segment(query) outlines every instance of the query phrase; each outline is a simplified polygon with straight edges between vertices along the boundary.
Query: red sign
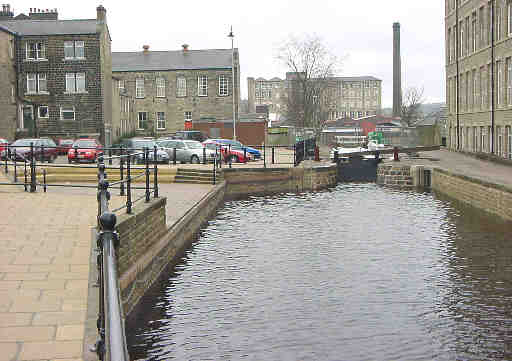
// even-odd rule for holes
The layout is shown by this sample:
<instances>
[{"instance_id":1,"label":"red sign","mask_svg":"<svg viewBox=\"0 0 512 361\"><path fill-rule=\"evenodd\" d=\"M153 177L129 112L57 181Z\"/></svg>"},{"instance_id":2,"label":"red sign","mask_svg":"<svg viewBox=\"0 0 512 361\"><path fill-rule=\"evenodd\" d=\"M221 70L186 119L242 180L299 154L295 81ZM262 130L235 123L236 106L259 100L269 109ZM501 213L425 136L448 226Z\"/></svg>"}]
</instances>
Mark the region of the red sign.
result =
<instances>
[{"instance_id":1,"label":"red sign","mask_svg":"<svg viewBox=\"0 0 512 361\"><path fill-rule=\"evenodd\" d=\"M192 130L192 121L185 121L185 130Z\"/></svg>"}]
</instances>

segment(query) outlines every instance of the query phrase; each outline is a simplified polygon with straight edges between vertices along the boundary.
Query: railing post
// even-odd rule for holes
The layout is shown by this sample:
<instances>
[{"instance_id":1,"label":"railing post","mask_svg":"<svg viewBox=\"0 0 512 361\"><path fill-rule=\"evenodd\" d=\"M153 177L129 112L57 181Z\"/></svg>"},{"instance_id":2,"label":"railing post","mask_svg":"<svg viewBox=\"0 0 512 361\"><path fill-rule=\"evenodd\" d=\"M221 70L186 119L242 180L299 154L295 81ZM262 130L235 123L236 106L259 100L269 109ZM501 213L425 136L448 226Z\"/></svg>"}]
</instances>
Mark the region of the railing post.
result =
<instances>
[{"instance_id":1,"label":"railing post","mask_svg":"<svg viewBox=\"0 0 512 361\"><path fill-rule=\"evenodd\" d=\"M9 153L8 155L9 151L9 146L7 146L7 148L5 152L5 172L7 175L8 171L8 165Z\"/></svg>"},{"instance_id":2,"label":"railing post","mask_svg":"<svg viewBox=\"0 0 512 361\"><path fill-rule=\"evenodd\" d=\"M205 165L207 163L206 154L206 147L203 147L203 164Z\"/></svg>"},{"instance_id":3,"label":"railing post","mask_svg":"<svg viewBox=\"0 0 512 361\"><path fill-rule=\"evenodd\" d=\"M156 160L157 158L157 148L158 147L154 146L154 154L153 159L155 160L154 165L154 198L158 198L159 197L158 190L158 178L157 180L158 172L158 168Z\"/></svg>"},{"instance_id":4,"label":"railing post","mask_svg":"<svg viewBox=\"0 0 512 361\"><path fill-rule=\"evenodd\" d=\"M219 168L223 168L222 167L223 157L224 159L222 152L222 147L220 144L218 147L220 155L219 160ZM217 150L217 147L216 148Z\"/></svg>"},{"instance_id":5,"label":"railing post","mask_svg":"<svg viewBox=\"0 0 512 361\"><path fill-rule=\"evenodd\" d=\"M145 201L148 202L150 201L150 189L149 191L150 185L150 179L149 160L149 149L148 147L144 147L145 165L146 186L145 197Z\"/></svg>"},{"instance_id":6,"label":"railing post","mask_svg":"<svg viewBox=\"0 0 512 361\"><path fill-rule=\"evenodd\" d=\"M339 158L339 153L337 149L335 150L334 151L334 161L337 165Z\"/></svg>"},{"instance_id":7,"label":"railing post","mask_svg":"<svg viewBox=\"0 0 512 361\"><path fill-rule=\"evenodd\" d=\"M247 148L244 147L243 150L244 148L244 160L247 159Z\"/></svg>"},{"instance_id":8,"label":"railing post","mask_svg":"<svg viewBox=\"0 0 512 361\"><path fill-rule=\"evenodd\" d=\"M176 165L176 148L173 148L173 165Z\"/></svg>"},{"instance_id":9,"label":"railing post","mask_svg":"<svg viewBox=\"0 0 512 361\"><path fill-rule=\"evenodd\" d=\"M46 169L43 169L43 188L45 194L47 190L46 177Z\"/></svg>"},{"instance_id":10,"label":"railing post","mask_svg":"<svg viewBox=\"0 0 512 361\"><path fill-rule=\"evenodd\" d=\"M228 152L229 156L228 161L229 159L229 168L232 168L232 158L231 149L231 145L229 145L228 148Z\"/></svg>"},{"instance_id":11,"label":"railing post","mask_svg":"<svg viewBox=\"0 0 512 361\"><path fill-rule=\"evenodd\" d=\"M75 145L74 148L74 159L75 163L78 163L78 146Z\"/></svg>"},{"instance_id":12,"label":"railing post","mask_svg":"<svg viewBox=\"0 0 512 361\"><path fill-rule=\"evenodd\" d=\"M14 156L14 182L17 183L17 167L16 156ZM10 156L9 157L10 159Z\"/></svg>"},{"instance_id":13,"label":"railing post","mask_svg":"<svg viewBox=\"0 0 512 361\"><path fill-rule=\"evenodd\" d=\"M217 150L216 148L215 157L213 163L213 185L217 184L216 183L216 179L217 163Z\"/></svg>"},{"instance_id":14,"label":"railing post","mask_svg":"<svg viewBox=\"0 0 512 361\"><path fill-rule=\"evenodd\" d=\"M293 150L294 151L293 156L294 166L298 165L297 164L296 155L296 144L298 143L294 143Z\"/></svg>"},{"instance_id":15,"label":"railing post","mask_svg":"<svg viewBox=\"0 0 512 361\"><path fill-rule=\"evenodd\" d=\"M124 160L124 150L121 146L120 153L120 182L121 180L120 187L120 196L124 196L125 194L125 189L123 180L124 174L123 170Z\"/></svg>"},{"instance_id":16,"label":"railing post","mask_svg":"<svg viewBox=\"0 0 512 361\"><path fill-rule=\"evenodd\" d=\"M264 141L263 146L263 150L264 164L264 168L266 168L266 146Z\"/></svg>"},{"instance_id":17,"label":"railing post","mask_svg":"<svg viewBox=\"0 0 512 361\"><path fill-rule=\"evenodd\" d=\"M127 188L127 197L126 204L127 214L131 214L132 212L131 190L131 158L130 155L127 159L127 170L126 168L127 174L127 184L126 182Z\"/></svg>"},{"instance_id":18,"label":"railing post","mask_svg":"<svg viewBox=\"0 0 512 361\"><path fill-rule=\"evenodd\" d=\"M31 172L31 176L30 191L31 193L36 191L36 176L35 171L36 173L36 167L34 149L34 145L32 141L30 144L31 159L30 168Z\"/></svg>"},{"instance_id":19,"label":"railing post","mask_svg":"<svg viewBox=\"0 0 512 361\"><path fill-rule=\"evenodd\" d=\"M28 191L27 186L28 181L27 166L27 161L25 157L24 162L24 191L26 192Z\"/></svg>"},{"instance_id":20,"label":"railing post","mask_svg":"<svg viewBox=\"0 0 512 361\"><path fill-rule=\"evenodd\" d=\"M273 145L272 148L272 164L275 164L275 149Z\"/></svg>"}]
</instances>

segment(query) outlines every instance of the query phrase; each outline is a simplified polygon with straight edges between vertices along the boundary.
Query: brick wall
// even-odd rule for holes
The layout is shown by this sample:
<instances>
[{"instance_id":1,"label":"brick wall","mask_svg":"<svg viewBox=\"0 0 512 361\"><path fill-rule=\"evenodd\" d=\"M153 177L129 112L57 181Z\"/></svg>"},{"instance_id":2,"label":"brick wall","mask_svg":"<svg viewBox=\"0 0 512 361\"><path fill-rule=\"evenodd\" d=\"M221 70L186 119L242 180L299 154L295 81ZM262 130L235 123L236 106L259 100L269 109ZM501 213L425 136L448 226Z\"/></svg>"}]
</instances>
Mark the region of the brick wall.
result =
<instances>
[{"instance_id":1,"label":"brick wall","mask_svg":"<svg viewBox=\"0 0 512 361\"><path fill-rule=\"evenodd\" d=\"M244 121L240 121L236 123L236 132L237 140L246 145L260 145L264 143L266 130L266 121L256 121L252 122ZM214 138L233 139L233 122L227 122L217 121L215 122L199 121L197 122L193 122L193 130L199 130L209 137ZM215 136L216 132L210 129L218 129L217 131L219 135Z\"/></svg>"}]
</instances>

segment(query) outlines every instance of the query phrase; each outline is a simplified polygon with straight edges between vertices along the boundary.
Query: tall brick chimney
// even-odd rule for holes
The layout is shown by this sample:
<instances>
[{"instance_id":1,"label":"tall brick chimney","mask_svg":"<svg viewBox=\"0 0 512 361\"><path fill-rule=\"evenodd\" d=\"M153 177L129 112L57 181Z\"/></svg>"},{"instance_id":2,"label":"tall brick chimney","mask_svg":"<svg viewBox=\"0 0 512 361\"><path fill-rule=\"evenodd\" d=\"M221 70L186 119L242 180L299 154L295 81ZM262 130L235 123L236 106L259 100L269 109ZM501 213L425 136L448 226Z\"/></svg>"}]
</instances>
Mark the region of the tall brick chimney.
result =
<instances>
[{"instance_id":1,"label":"tall brick chimney","mask_svg":"<svg viewBox=\"0 0 512 361\"><path fill-rule=\"evenodd\" d=\"M400 38L400 23L396 22L393 25L393 117L400 117L401 115L402 100L401 67L401 61Z\"/></svg>"},{"instance_id":2,"label":"tall brick chimney","mask_svg":"<svg viewBox=\"0 0 512 361\"><path fill-rule=\"evenodd\" d=\"M96 10L97 10L97 23L98 25L102 25L107 23L106 14L106 9L101 5L99 5Z\"/></svg>"},{"instance_id":3,"label":"tall brick chimney","mask_svg":"<svg viewBox=\"0 0 512 361\"><path fill-rule=\"evenodd\" d=\"M14 15L10 8L10 5L8 4L3 4L2 7L2 11L0 14L0 21L3 20L12 20Z\"/></svg>"}]
</instances>

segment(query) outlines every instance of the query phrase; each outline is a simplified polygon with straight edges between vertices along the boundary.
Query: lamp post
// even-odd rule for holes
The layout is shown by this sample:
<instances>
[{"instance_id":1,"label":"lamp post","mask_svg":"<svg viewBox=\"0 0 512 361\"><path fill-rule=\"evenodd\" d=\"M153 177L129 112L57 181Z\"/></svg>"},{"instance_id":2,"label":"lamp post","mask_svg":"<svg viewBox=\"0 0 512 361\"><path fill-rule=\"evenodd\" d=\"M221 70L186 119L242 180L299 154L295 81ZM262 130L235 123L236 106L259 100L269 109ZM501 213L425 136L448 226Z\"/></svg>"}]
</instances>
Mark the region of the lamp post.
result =
<instances>
[{"instance_id":1,"label":"lamp post","mask_svg":"<svg viewBox=\"0 0 512 361\"><path fill-rule=\"evenodd\" d=\"M235 83L234 62L234 35L232 29L232 25L230 31L228 35L229 38L231 38L232 61L232 97L233 117L233 140L236 140L236 129L235 108Z\"/></svg>"}]
</instances>

